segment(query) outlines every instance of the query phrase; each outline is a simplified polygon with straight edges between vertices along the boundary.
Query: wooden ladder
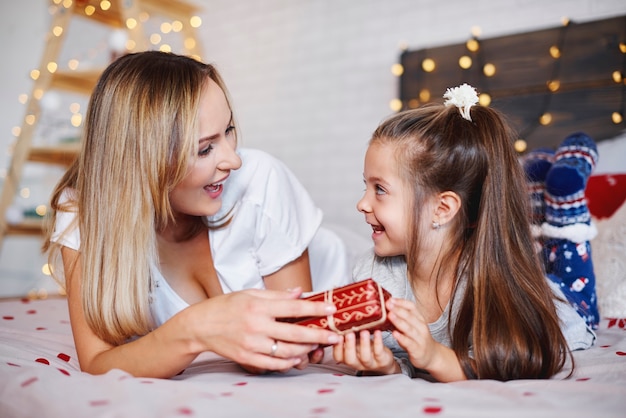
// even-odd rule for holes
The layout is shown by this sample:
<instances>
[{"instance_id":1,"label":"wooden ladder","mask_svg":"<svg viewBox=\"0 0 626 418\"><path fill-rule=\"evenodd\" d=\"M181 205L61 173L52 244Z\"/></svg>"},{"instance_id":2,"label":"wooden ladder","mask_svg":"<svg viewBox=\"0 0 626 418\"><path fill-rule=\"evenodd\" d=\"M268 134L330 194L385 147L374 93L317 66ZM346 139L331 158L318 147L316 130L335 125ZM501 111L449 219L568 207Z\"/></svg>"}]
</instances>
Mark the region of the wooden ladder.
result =
<instances>
[{"instance_id":1,"label":"wooden ladder","mask_svg":"<svg viewBox=\"0 0 626 418\"><path fill-rule=\"evenodd\" d=\"M182 53L200 59L201 46L196 31L199 22L197 6L178 0L50 0L53 11L50 29L46 36L46 46L37 69L30 73L34 81L31 92L27 99L25 114L18 137L15 143L0 198L0 250L8 235L42 235L42 220L36 218L15 223L8 223L6 214L14 201L22 178L22 174L27 162L33 162L69 166L77 156L79 151L79 144L50 146L33 146L33 138L37 123L41 115L40 100L47 91L56 90L89 95L103 70L74 71L58 69L58 60L72 18L78 16L103 24L113 29L124 29L127 34L126 50L129 52L147 50L150 44L142 23L153 17L157 16L177 22L180 26L180 32L184 39Z\"/></svg>"}]
</instances>

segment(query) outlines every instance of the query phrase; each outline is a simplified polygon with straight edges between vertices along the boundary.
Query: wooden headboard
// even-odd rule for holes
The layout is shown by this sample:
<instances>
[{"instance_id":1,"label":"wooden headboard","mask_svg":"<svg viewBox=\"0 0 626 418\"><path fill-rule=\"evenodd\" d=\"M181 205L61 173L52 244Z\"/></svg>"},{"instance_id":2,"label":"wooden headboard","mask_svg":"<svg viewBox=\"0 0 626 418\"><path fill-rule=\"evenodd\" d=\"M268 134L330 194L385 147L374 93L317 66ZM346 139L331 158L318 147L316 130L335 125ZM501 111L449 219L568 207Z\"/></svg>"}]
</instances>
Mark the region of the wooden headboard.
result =
<instances>
[{"instance_id":1,"label":"wooden headboard","mask_svg":"<svg viewBox=\"0 0 626 418\"><path fill-rule=\"evenodd\" d=\"M401 55L400 98L403 110L430 101L441 101L445 89L466 82L477 88L479 93L487 93L491 99L490 105L506 114L518 132L520 138L526 141L528 150L543 147L555 148L568 134L583 130L597 142L614 137L626 129L624 120L626 111L626 15L603 20L581 23L569 21L558 27L488 39L472 38L464 43L406 51ZM471 58L471 66L464 70L459 63L460 57ZM436 67L428 72L422 67L427 59ZM490 77L485 74L485 67L488 63L487 69L496 70Z\"/></svg>"}]
</instances>

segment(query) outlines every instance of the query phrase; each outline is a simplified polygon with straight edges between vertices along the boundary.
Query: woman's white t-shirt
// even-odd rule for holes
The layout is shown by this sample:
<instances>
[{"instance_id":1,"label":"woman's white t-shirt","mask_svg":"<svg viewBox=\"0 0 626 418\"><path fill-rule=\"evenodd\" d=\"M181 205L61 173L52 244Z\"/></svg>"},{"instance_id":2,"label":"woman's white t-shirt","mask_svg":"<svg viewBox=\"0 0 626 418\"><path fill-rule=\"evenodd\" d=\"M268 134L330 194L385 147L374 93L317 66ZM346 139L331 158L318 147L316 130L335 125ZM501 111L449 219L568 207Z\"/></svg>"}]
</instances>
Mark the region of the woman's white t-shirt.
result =
<instances>
[{"instance_id":1,"label":"woman's white t-shirt","mask_svg":"<svg viewBox=\"0 0 626 418\"><path fill-rule=\"evenodd\" d=\"M223 293L252 288L264 288L263 277L273 273L298 257L309 247L314 292L346 284L350 279L350 269L347 251L344 244L338 236L329 230L320 227L322 220L322 211L316 206L307 192L289 169L278 159L262 151L250 149L239 149L238 152L242 159L242 168L232 171L224 186L222 197L222 207L216 215L209 217L209 221L219 220L232 209L232 219L226 227L209 231L213 260ZM170 286L157 268L153 268L154 291L151 298L151 310L157 327L181 310L189 306ZM58 212L52 240L78 251L80 246L80 233L72 223L76 216L76 212ZM60 203L68 200L70 191L65 191Z\"/></svg>"}]
</instances>

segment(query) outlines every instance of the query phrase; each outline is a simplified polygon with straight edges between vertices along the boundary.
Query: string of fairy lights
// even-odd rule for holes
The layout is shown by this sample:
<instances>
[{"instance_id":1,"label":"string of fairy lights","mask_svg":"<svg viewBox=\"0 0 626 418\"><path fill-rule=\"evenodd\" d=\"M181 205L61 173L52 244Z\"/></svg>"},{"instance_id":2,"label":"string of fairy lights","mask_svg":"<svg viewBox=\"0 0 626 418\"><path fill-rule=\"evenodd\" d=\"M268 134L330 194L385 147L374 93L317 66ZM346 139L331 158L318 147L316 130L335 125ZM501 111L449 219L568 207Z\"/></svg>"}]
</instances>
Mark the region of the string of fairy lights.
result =
<instances>
[{"instance_id":1,"label":"string of fairy lights","mask_svg":"<svg viewBox=\"0 0 626 418\"><path fill-rule=\"evenodd\" d=\"M526 139L537 127L550 125L554 119L551 110L552 99L555 93L559 92L562 86L559 78L563 52L567 32L571 25L569 18L562 18L562 26L557 39L549 48L548 52L553 61L550 77L545 84L545 93L536 117L520 130L519 138L515 143L516 150L520 153L526 152L527 147ZM488 80L497 73L497 67L493 62L485 61L482 53L480 39L481 31L480 27L472 27L471 32L471 37L466 41L465 46L467 53L462 55L458 59L458 66L463 70L468 70L476 64L470 55L474 55L482 77L481 82L483 92L479 93L479 103L484 106L489 106L494 98L489 94ZM623 123L626 110L626 40L622 39L616 45L623 57L621 68L616 68L606 76L621 87L621 104L612 112L606 120L618 125ZM406 103L398 98L392 99L389 105L392 111L397 112L406 107L414 108L431 100L431 92L425 87L420 89L415 98L409 99ZM426 56L421 62L421 68L426 74L436 71L438 63L431 57ZM402 64L396 63L391 66L391 72L395 77L400 77L404 74L405 70ZM406 45L401 45L400 49L406 52Z\"/></svg>"},{"instance_id":2,"label":"string of fairy lights","mask_svg":"<svg viewBox=\"0 0 626 418\"><path fill-rule=\"evenodd\" d=\"M35 83L41 75L41 71L52 73L65 69L78 72L89 67L91 62L104 55L109 61L122 53L136 49L135 41L128 36L128 32L141 25L147 34L149 47L163 51L172 51L178 48L174 45L186 26L197 28L203 23L199 16L193 16L187 21L167 19L141 11L138 16L138 21L133 18L125 20L126 29L112 29L106 38L98 41L86 51L78 51L64 63L52 61L46 64L44 69L33 69L29 75ZM551 76L546 82L546 93L541 107L535 120L521 131L520 138L515 145L518 152L522 153L528 148L524 138L539 126L549 125L553 120L550 108L552 97L561 87L559 75L565 37L570 24L569 19L564 18L559 36L548 52L554 60ZM481 49L481 28L472 27L471 36L465 43L466 53L458 57L458 66L462 69L479 68L484 81L483 86L487 86L490 78L497 74L498 70L496 63L486 61ZM68 10L78 5L86 17L110 10L113 6L109 0L53 0L49 8L50 15ZM609 75L613 81L622 86L622 94L621 107L612 112L610 119L613 124L623 124L626 108L626 40L621 40L617 46L624 57L622 68L617 68ZM42 109L47 112L59 112L62 101L57 92L34 89L30 95L24 93L19 95L18 102L26 106L32 100L36 100ZM18 222L25 216L44 216L48 207L45 204L28 205L28 209L14 208L6 214L10 222ZM405 103L400 99L393 99L389 105L392 111L399 111L406 106L412 108L431 100L431 92L426 88L422 88L416 96ZM69 114L62 116L72 128L80 129L82 125L84 106L78 101L73 101L68 105ZM438 63L431 57L425 56L421 63L421 69L426 73L431 73L437 70ZM22 127L16 126L10 130L15 139L7 151L9 157L22 132ZM489 106L493 100L488 89L483 88L484 92L479 94L480 105ZM55 26L45 35L46 39L63 36L66 28ZM194 37L183 37L181 47L189 51L197 46ZM18 192L20 197L25 200L33 199L30 187L21 187ZM39 120L36 114L26 114L22 126L35 124ZM402 64L396 63L391 68L391 73L397 77L403 76L404 70ZM6 182L11 180L11 174L5 169L1 169L0 176ZM42 269L45 274L49 274L49 268L46 264ZM406 45L402 45L401 50L407 50Z\"/></svg>"},{"instance_id":3,"label":"string of fairy lights","mask_svg":"<svg viewBox=\"0 0 626 418\"><path fill-rule=\"evenodd\" d=\"M18 96L18 102L27 108L21 126L16 126L11 129L13 140L7 150L7 157L11 158L25 126L31 127L45 120L45 114L62 114L56 118L64 123L55 123L54 128L60 128L60 125L78 130L82 127L85 104L73 99L71 94L63 94L51 87L47 89L37 87L37 80L41 77L43 71L53 74L63 71L80 75L82 70L92 70L95 62L100 61L97 67L102 67L102 61L106 64L124 53L136 50L138 46L135 40L128 33L141 25L143 33L147 34L147 48L170 52L181 49L197 59L201 58L192 51L198 50L197 40L186 29L198 29L202 24L202 19L196 15L190 16L188 20L172 19L159 15L151 15L145 11L139 11L138 20L129 17L124 23L125 28L110 28L104 38L96 41L85 51L77 51L65 62L50 61L41 68L31 70L29 75L34 84L31 94L23 93ZM4 180L4 188L10 181L16 188L22 203L13 203L7 210L5 217L9 224L20 224L26 217L41 218L47 213L47 205L43 203L29 203L36 197L30 187L19 184L19 177L14 168L9 169L3 168L0 172L0 178ZM107 0L52 0L48 10L52 18L57 13L72 13L91 18L99 14L113 11L114 4ZM45 35L45 41L49 41L52 37L61 37L68 29L59 25L51 27ZM34 289L30 297L42 297L43 289ZM50 275L50 268L47 264L42 267L42 272L46 275ZM70 102L65 111L60 108L69 96ZM52 136L48 128L44 135ZM33 100L36 106L29 106ZM75 141L79 135L74 136Z\"/></svg>"}]
</instances>

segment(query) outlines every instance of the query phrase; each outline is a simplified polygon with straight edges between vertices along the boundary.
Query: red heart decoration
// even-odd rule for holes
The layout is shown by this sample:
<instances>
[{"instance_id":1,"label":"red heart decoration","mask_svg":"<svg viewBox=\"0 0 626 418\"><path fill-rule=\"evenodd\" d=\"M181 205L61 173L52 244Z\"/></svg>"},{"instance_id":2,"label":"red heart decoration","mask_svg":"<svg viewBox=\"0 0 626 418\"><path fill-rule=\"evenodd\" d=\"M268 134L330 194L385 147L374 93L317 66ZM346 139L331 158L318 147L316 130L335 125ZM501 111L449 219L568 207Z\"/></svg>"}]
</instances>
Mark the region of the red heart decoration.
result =
<instances>
[{"instance_id":1,"label":"red heart decoration","mask_svg":"<svg viewBox=\"0 0 626 418\"><path fill-rule=\"evenodd\" d=\"M320 389L317 391L319 395L320 394L333 393L334 391L334 389L331 389L327 388L325 389Z\"/></svg>"},{"instance_id":2,"label":"red heart decoration","mask_svg":"<svg viewBox=\"0 0 626 418\"><path fill-rule=\"evenodd\" d=\"M60 353L56 356L60 359L66 362L69 362L70 360L70 356L64 353Z\"/></svg>"},{"instance_id":3,"label":"red heart decoration","mask_svg":"<svg viewBox=\"0 0 626 418\"><path fill-rule=\"evenodd\" d=\"M614 326L616 326L619 328L626 328L626 319L624 318L607 318L608 320L608 326L606 327L610 328Z\"/></svg>"},{"instance_id":4,"label":"red heart decoration","mask_svg":"<svg viewBox=\"0 0 626 418\"><path fill-rule=\"evenodd\" d=\"M426 406L428 407L424 407L423 412L427 414L437 414L441 412L442 411L442 407L438 406Z\"/></svg>"},{"instance_id":5,"label":"red heart decoration","mask_svg":"<svg viewBox=\"0 0 626 418\"><path fill-rule=\"evenodd\" d=\"M322 414L327 412L327 408L323 407L316 407L318 408L313 408L311 412L314 414Z\"/></svg>"},{"instance_id":6,"label":"red heart decoration","mask_svg":"<svg viewBox=\"0 0 626 418\"><path fill-rule=\"evenodd\" d=\"M39 380L38 379L37 377L33 377L29 379L28 379L21 383L21 387L24 387L28 386L33 383Z\"/></svg>"}]
</instances>

